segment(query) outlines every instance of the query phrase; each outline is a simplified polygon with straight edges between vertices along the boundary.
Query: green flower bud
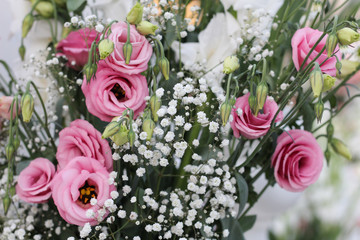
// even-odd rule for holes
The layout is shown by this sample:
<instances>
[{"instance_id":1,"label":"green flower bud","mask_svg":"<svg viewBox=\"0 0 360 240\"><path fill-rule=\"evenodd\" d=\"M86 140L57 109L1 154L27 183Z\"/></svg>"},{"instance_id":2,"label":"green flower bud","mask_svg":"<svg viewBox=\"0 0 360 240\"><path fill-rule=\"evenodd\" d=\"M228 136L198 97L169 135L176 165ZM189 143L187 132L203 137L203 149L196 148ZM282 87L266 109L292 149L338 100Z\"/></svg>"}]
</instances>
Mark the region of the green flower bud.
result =
<instances>
[{"instance_id":1,"label":"green flower bud","mask_svg":"<svg viewBox=\"0 0 360 240\"><path fill-rule=\"evenodd\" d=\"M231 113L232 107L233 105L226 101L221 105L220 110L220 114L222 121L223 126L225 126L228 121L229 117Z\"/></svg>"},{"instance_id":2,"label":"green flower bud","mask_svg":"<svg viewBox=\"0 0 360 240\"><path fill-rule=\"evenodd\" d=\"M32 96L29 92L26 92L22 97L21 102L21 106L23 121L25 122L29 122L31 119L34 109L34 100Z\"/></svg>"},{"instance_id":3,"label":"green flower bud","mask_svg":"<svg viewBox=\"0 0 360 240\"><path fill-rule=\"evenodd\" d=\"M318 63L316 62L315 61L315 66L314 70L310 73L310 81L314 96L314 97L318 97L321 93L323 88L323 75L320 68Z\"/></svg>"},{"instance_id":4,"label":"green flower bud","mask_svg":"<svg viewBox=\"0 0 360 240\"><path fill-rule=\"evenodd\" d=\"M163 76L164 76L165 80L168 80L169 79L170 65L168 59L165 57L161 57L158 63L158 64Z\"/></svg>"},{"instance_id":5,"label":"green flower bud","mask_svg":"<svg viewBox=\"0 0 360 240\"><path fill-rule=\"evenodd\" d=\"M335 33L330 33L327 39L326 44L326 48L328 57L329 57L333 54L338 42L338 39Z\"/></svg>"},{"instance_id":6,"label":"green flower bud","mask_svg":"<svg viewBox=\"0 0 360 240\"><path fill-rule=\"evenodd\" d=\"M22 38L25 38L32 27L33 23L34 23L34 19L33 15L29 13L30 14L27 14L23 20L22 27Z\"/></svg>"},{"instance_id":7,"label":"green flower bud","mask_svg":"<svg viewBox=\"0 0 360 240\"><path fill-rule=\"evenodd\" d=\"M161 106L161 100L155 95L153 95L150 99L150 106L153 118L156 123L158 121L158 117L157 112L160 108Z\"/></svg>"},{"instance_id":8,"label":"green flower bud","mask_svg":"<svg viewBox=\"0 0 360 240\"><path fill-rule=\"evenodd\" d=\"M14 140L14 144L15 152L19 147L20 145L20 141L19 137L16 137Z\"/></svg>"},{"instance_id":9,"label":"green flower bud","mask_svg":"<svg viewBox=\"0 0 360 240\"><path fill-rule=\"evenodd\" d=\"M229 56L225 58L223 65L223 71L225 74L229 74L234 72L235 71L240 67L239 60L236 56Z\"/></svg>"},{"instance_id":10,"label":"green flower bud","mask_svg":"<svg viewBox=\"0 0 360 240\"><path fill-rule=\"evenodd\" d=\"M147 35L152 34L150 35L155 35L155 32L158 28L159 27L147 21L141 21L136 27L137 31L141 34L143 35Z\"/></svg>"},{"instance_id":11,"label":"green flower bud","mask_svg":"<svg viewBox=\"0 0 360 240\"><path fill-rule=\"evenodd\" d=\"M324 82L323 83L323 87L322 92L324 92L328 91L334 86L336 79L333 77L327 74L323 74L323 78Z\"/></svg>"},{"instance_id":12,"label":"green flower bud","mask_svg":"<svg viewBox=\"0 0 360 240\"><path fill-rule=\"evenodd\" d=\"M331 144L335 152L340 155L349 160L351 160L352 157L350 152L346 145L340 140L335 138L333 138L331 142Z\"/></svg>"},{"instance_id":13,"label":"green flower bud","mask_svg":"<svg viewBox=\"0 0 360 240\"><path fill-rule=\"evenodd\" d=\"M12 143L8 143L6 146L5 151L7 160L10 161L12 158L14 154L15 150L14 145Z\"/></svg>"},{"instance_id":14,"label":"green flower bud","mask_svg":"<svg viewBox=\"0 0 360 240\"><path fill-rule=\"evenodd\" d=\"M128 138L130 143L130 146L133 146L135 139L135 132L131 129L128 134Z\"/></svg>"},{"instance_id":15,"label":"green flower bud","mask_svg":"<svg viewBox=\"0 0 360 240\"><path fill-rule=\"evenodd\" d=\"M344 28L339 30L337 33L338 38L341 45L349 45L360 40L360 34L352 29L347 27Z\"/></svg>"},{"instance_id":16,"label":"green flower bud","mask_svg":"<svg viewBox=\"0 0 360 240\"><path fill-rule=\"evenodd\" d=\"M123 47L123 52L125 59L125 63L128 64L129 64L130 60L131 60L132 50L133 50L132 45L130 42L126 42Z\"/></svg>"},{"instance_id":17,"label":"green flower bud","mask_svg":"<svg viewBox=\"0 0 360 240\"><path fill-rule=\"evenodd\" d=\"M327 127L327 133L328 139L330 142L332 138L334 133L334 128L332 124L330 122Z\"/></svg>"},{"instance_id":18,"label":"green flower bud","mask_svg":"<svg viewBox=\"0 0 360 240\"><path fill-rule=\"evenodd\" d=\"M325 158L328 164L329 164L329 163L331 159L331 154L329 149L327 148L325 152L324 151Z\"/></svg>"},{"instance_id":19,"label":"green flower bud","mask_svg":"<svg viewBox=\"0 0 360 240\"><path fill-rule=\"evenodd\" d=\"M42 17L49 18L53 17L54 13L54 8L52 3L44 1L40 1L36 6L35 9L38 13L38 14L42 16Z\"/></svg>"},{"instance_id":20,"label":"green flower bud","mask_svg":"<svg viewBox=\"0 0 360 240\"><path fill-rule=\"evenodd\" d=\"M317 116L317 121L320 122L321 122L322 117L324 109L324 105L322 101L321 100L319 101L316 103L315 103L314 107L316 118Z\"/></svg>"},{"instance_id":21,"label":"green flower bud","mask_svg":"<svg viewBox=\"0 0 360 240\"><path fill-rule=\"evenodd\" d=\"M155 123L154 122L151 118L146 118L148 119L144 119L142 127L143 131L147 133L147 137L146 140L149 141L152 137L153 132L155 127Z\"/></svg>"},{"instance_id":22,"label":"green flower bud","mask_svg":"<svg viewBox=\"0 0 360 240\"><path fill-rule=\"evenodd\" d=\"M113 52L114 48L114 44L111 40L107 39L102 39L104 40L100 41L99 46L100 59L104 59L110 55Z\"/></svg>"},{"instance_id":23,"label":"green flower bud","mask_svg":"<svg viewBox=\"0 0 360 240\"><path fill-rule=\"evenodd\" d=\"M268 86L266 82L265 81L261 81L259 85L257 86L256 91L257 108L255 112L255 115L257 115L258 111L261 110L262 110L267 98L268 88Z\"/></svg>"},{"instance_id":24,"label":"green flower bud","mask_svg":"<svg viewBox=\"0 0 360 240\"><path fill-rule=\"evenodd\" d=\"M21 58L22 61L24 61L25 55L26 50L24 45L22 44L19 48L19 54Z\"/></svg>"},{"instance_id":25,"label":"green flower bud","mask_svg":"<svg viewBox=\"0 0 360 240\"><path fill-rule=\"evenodd\" d=\"M106 127L103 133L102 134L102 139L108 138L112 136L117 133L120 129L121 128L120 125L121 125L120 123L116 121L113 121L109 123Z\"/></svg>"},{"instance_id":26,"label":"green flower bud","mask_svg":"<svg viewBox=\"0 0 360 240\"><path fill-rule=\"evenodd\" d=\"M120 146L128 142L129 140L128 135L129 131L126 126L127 125L121 124L119 129L117 133L110 137L110 138L113 142L119 146Z\"/></svg>"},{"instance_id":27,"label":"green flower bud","mask_svg":"<svg viewBox=\"0 0 360 240\"><path fill-rule=\"evenodd\" d=\"M3 206L5 215L6 215L9 209L11 202L11 200L9 196L8 195L7 193L3 198L2 200L3 202Z\"/></svg>"},{"instance_id":28,"label":"green flower bud","mask_svg":"<svg viewBox=\"0 0 360 240\"><path fill-rule=\"evenodd\" d=\"M249 105L251 110L253 114L257 111L257 103L256 96L255 96L251 94L250 95L248 99Z\"/></svg>"},{"instance_id":29,"label":"green flower bud","mask_svg":"<svg viewBox=\"0 0 360 240\"><path fill-rule=\"evenodd\" d=\"M343 59L345 60L341 60L342 67L341 70L341 76L337 75L338 78L344 78L351 74L355 71L356 71L359 66L360 66L360 62L358 62L347 60Z\"/></svg>"},{"instance_id":30,"label":"green flower bud","mask_svg":"<svg viewBox=\"0 0 360 240\"><path fill-rule=\"evenodd\" d=\"M93 63L95 64L86 64L83 69L83 71L86 77L86 79L88 83L90 82L92 78L95 74L97 70L97 64Z\"/></svg>"},{"instance_id":31,"label":"green flower bud","mask_svg":"<svg viewBox=\"0 0 360 240\"><path fill-rule=\"evenodd\" d=\"M71 27L65 27L62 29L61 38L64 39L68 36L71 31Z\"/></svg>"},{"instance_id":32,"label":"green flower bud","mask_svg":"<svg viewBox=\"0 0 360 240\"><path fill-rule=\"evenodd\" d=\"M127 16L126 19L130 24L139 24L142 20L143 11L143 7L138 1L130 11Z\"/></svg>"},{"instance_id":33,"label":"green flower bud","mask_svg":"<svg viewBox=\"0 0 360 240\"><path fill-rule=\"evenodd\" d=\"M160 69L158 65L157 65L156 65L153 67L153 71L156 77L159 73L160 71Z\"/></svg>"},{"instance_id":34,"label":"green flower bud","mask_svg":"<svg viewBox=\"0 0 360 240\"><path fill-rule=\"evenodd\" d=\"M342 69L342 63L339 61L337 61L335 65L337 71L336 75L337 73L337 76L341 74L342 72L341 73Z\"/></svg>"}]
</instances>

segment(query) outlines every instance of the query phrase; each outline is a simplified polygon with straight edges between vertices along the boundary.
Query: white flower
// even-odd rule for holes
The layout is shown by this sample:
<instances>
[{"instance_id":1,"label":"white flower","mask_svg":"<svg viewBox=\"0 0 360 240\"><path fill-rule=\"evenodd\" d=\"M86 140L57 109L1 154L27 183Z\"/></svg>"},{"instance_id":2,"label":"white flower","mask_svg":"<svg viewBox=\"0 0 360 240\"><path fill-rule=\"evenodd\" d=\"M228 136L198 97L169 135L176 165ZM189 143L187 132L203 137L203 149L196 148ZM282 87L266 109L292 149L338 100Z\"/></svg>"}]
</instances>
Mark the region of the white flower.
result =
<instances>
[{"instance_id":1,"label":"white flower","mask_svg":"<svg viewBox=\"0 0 360 240\"><path fill-rule=\"evenodd\" d=\"M145 140L147 137L147 132L141 132L139 136L141 140Z\"/></svg>"},{"instance_id":2,"label":"white flower","mask_svg":"<svg viewBox=\"0 0 360 240\"><path fill-rule=\"evenodd\" d=\"M168 114L173 115L175 115L177 111L176 107L172 106L170 106L167 110Z\"/></svg>"},{"instance_id":3,"label":"white flower","mask_svg":"<svg viewBox=\"0 0 360 240\"><path fill-rule=\"evenodd\" d=\"M187 32L185 31L181 31L180 34L181 38L185 38L187 36Z\"/></svg>"},{"instance_id":4,"label":"white flower","mask_svg":"<svg viewBox=\"0 0 360 240\"><path fill-rule=\"evenodd\" d=\"M175 124L175 125L180 126L184 125L185 121L184 117L183 117L179 115L174 118Z\"/></svg>"},{"instance_id":5,"label":"white flower","mask_svg":"<svg viewBox=\"0 0 360 240\"><path fill-rule=\"evenodd\" d=\"M83 238L87 237L90 233L91 232L91 228L90 223L86 223L80 232L80 237Z\"/></svg>"},{"instance_id":6,"label":"white flower","mask_svg":"<svg viewBox=\"0 0 360 240\"><path fill-rule=\"evenodd\" d=\"M164 89L162 88L158 88L155 93L157 97L161 98L164 94Z\"/></svg>"},{"instance_id":7,"label":"white flower","mask_svg":"<svg viewBox=\"0 0 360 240\"><path fill-rule=\"evenodd\" d=\"M152 230L156 232L162 231L160 230L162 229L160 224L158 223L156 223L152 225Z\"/></svg>"},{"instance_id":8,"label":"white flower","mask_svg":"<svg viewBox=\"0 0 360 240\"><path fill-rule=\"evenodd\" d=\"M136 171L136 175L140 177L142 177L145 173L146 172L145 168L138 168Z\"/></svg>"},{"instance_id":9,"label":"white flower","mask_svg":"<svg viewBox=\"0 0 360 240\"><path fill-rule=\"evenodd\" d=\"M118 217L123 219L124 218L126 217L126 211L124 210L119 210L117 216L118 214Z\"/></svg>"},{"instance_id":10,"label":"white flower","mask_svg":"<svg viewBox=\"0 0 360 240\"><path fill-rule=\"evenodd\" d=\"M164 158L161 158L159 164L161 165L159 166L165 167L169 164L168 160Z\"/></svg>"},{"instance_id":11,"label":"white flower","mask_svg":"<svg viewBox=\"0 0 360 240\"><path fill-rule=\"evenodd\" d=\"M98 23L95 27L95 30L100 33L104 30L104 26L103 25L99 23L99 25Z\"/></svg>"},{"instance_id":12,"label":"white flower","mask_svg":"<svg viewBox=\"0 0 360 240\"><path fill-rule=\"evenodd\" d=\"M169 131L169 133L168 131L164 138L166 142L170 142L174 139L175 135L174 132Z\"/></svg>"},{"instance_id":13,"label":"white flower","mask_svg":"<svg viewBox=\"0 0 360 240\"><path fill-rule=\"evenodd\" d=\"M129 216L130 220L136 220L138 216L139 215L135 212L131 212Z\"/></svg>"},{"instance_id":14,"label":"white flower","mask_svg":"<svg viewBox=\"0 0 360 240\"><path fill-rule=\"evenodd\" d=\"M160 124L162 127L166 127L170 125L170 122L168 118L165 118L161 120Z\"/></svg>"},{"instance_id":15,"label":"white flower","mask_svg":"<svg viewBox=\"0 0 360 240\"><path fill-rule=\"evenodd\" d=\"M219 128L219 124L216 122L210 122L209 127L209 131L213 133L216 133L217 132Z\"/></svg>"},{"instance_id":16,"label":"white flower","mask_svg":"<svg viewBox=\"0 0 360 240\"><path fill-rule=\"evenodd\" d=\"M191 129L192 125L191 123L185 123L184 128L185 131L189 131Z\"/></svg>"}]
</instances>

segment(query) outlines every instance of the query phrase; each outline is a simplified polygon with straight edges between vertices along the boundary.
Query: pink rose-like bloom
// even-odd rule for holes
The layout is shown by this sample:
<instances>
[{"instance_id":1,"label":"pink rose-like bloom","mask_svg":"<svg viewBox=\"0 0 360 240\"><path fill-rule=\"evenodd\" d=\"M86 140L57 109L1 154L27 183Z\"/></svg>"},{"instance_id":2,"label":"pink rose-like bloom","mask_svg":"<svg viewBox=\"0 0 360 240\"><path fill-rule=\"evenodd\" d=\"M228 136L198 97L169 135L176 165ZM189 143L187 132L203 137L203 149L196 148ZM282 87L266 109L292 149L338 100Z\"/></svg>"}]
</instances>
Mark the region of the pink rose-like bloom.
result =
<instances>
[{"instance_id":1,"label":"pink rose-like bloom","mask_svg":"<svg viewBox=\"0 0 360 240\"><path fill-rule=\"evenodd\" d=\"M10 120L11 116L10 112L10 108L14 98L11 96L4 96L0 97L0 117L5 119ZM14 119L16 115L16 105L14 105L13 114Z\"/></svg>"},{"instance_id":2,"label":"pink rose-like bloom","mask_svg":"<svg viewBox=\"0 0 360 240\"><path fill-rule=\"evenodd\" d=\"M55 167L48 159L42 158L37 158L30 162L29 166L24 169L20 174L18 178L18 182L16 186L16 192L20 199L26 202L33 203L43 203L47 201L51 196L51 183L55 174Z\"/></svg>"},{"instance_id":3,"label":"pink rose-like bloom","mask_svg":"<svg viewBox=\"0 0 360 240\"><path fill-rule=\"evenodd\" d=\"M236 102L232 111L233 121L231 121L231 126L233 130L234 136L238 138L241 136L243 136L249 139L255 139L263 136L267 133L271 126L271 123L275 115L278 110L278 106L276 102L271 98L267 97L266 101L263 108L263 113L260 113L256 116L252 114L251 109L249 105L248 100L250 93L236 99ZM279 122L283 119L283 115L281 111L280 111L275 120L275 122Z\"/></svg>"},{"instance_id":4,"label":"pink rose-like bloom","mask_svg":"<svg viewBox=\"0 0 360 240\"><path fill-rule=\"evenodd\" d=\"M292 57L295 67L299 72L300 67L304 61L307 55L323 33L317 30L308 27L297 30L292 38L291 42L292 48ZM326 62L327 54L326 50L324 50L316 61L320 64L325 61L320 67L323 73L326 73L332 76L336 76L336 56L329 58ZM305 68L320 52L326 44L326 42L328 35L326 35L320 42L316 47L309 57L304 65ZM334 51L339 59L341 59L341 54L337 45Z\"/></svg>"},{"instance_id":5,"label":"pink rose-like bloom","mask_svg":"<svg viewBox=\"0 0 360 240\"><path fill-rule=\"evenodd\" d=\"M132 74L138 74L146 70L148 66L148 61L150 60L152 53L152 47L145 37L139 33L137 31L134 25L130 25L130 41L132 45L132 50L131 59L128 65L125 62L125 58L123 52L123 47L127 40L127 24L124 22L120 22L112 25L111 28L111 32L108 37L114 44L114 51L105 60L108 66L119 72L131 75Z\"/></svg>"},{"instance_id":6,"label":"pink rose-like bloom","mask_svg":"<svg viewBox=\"0 0 360 240\"><path fill-rule=\"evenodd\" d=\"M309 132L302 130L290 130L288 133L284 132L278 137L275 151L272 157L272 166L274 169L274 173L277 183L283 188L289 191L298 192L305 190L310 185L317 181L321 172L323 165L323 158L324 158L322 150L313 135Z\"/></svg>"},{"instance_id":7,"label":"pink rose-like bloom","mask_svg":"<svg viewBox=\"0 0 360 240\"><path fill-rule=\"evenodd\" d=\"M97 31L86 28L75 31L70 32L68 36L64 39L59 42L57 46L58 56L65 55L68 60L68 66L73 68L79 70L87 63L88 57L92 42L95 40L100 40L97 37ZM73 61L75 61L75 65L71 65Z\"/></svg>"},{"instance_id":8,"label":"pink rose-like bloom","mask_svg":"<svg viewBox=\"0 0 360 240\"><path fill-rule=\"evenodd\" d=\"M100 61L96 75L88 84L86 80L83 81L82 90L86 99L86 105L90 113L104 121L110 122L114 116L119 116L128 108L133 109L135 118L145 109L146 105L145 97L149 95L149 92L146 79L143 75L137 74L130 75L116 71L106 66L104 62Z\"/></svg>"},{"instance_id":9,"label":"pink rose-like bloom","mask_svg":"<svg viewBox=\"0 0 360 240\"><path fill-rule=\"evenodd\" d=\"M65 221L71 224L82 226L88 222L92 225L97 225L97 212L104 204L106 200L111 198L110 193L115 190L115 186L108 183L109 173L104 166L95 159L86 157L76 157L59 172L57 174L53 180L51 185L53 201L57 207L60 214ZM95 214L94 218L88 218L86 215L86 211L91 208ZM90 203L91 198L96 198L98 204L92 205ZM108 213L103 216L106 217Z\"/></svg>"},{"instance_id":10,"label":"pink rose-like bloom","mask_svg":"<svg viewBox=\"0 0 360 240\"><path fill-rule=\"evenodd\" d=\"M101 133L94 128L90 123L85 120L78 119L72 122L71 122L69 127L67 127L60 131L59 136L59 142L56 157L58 161L60 169L63 169L74 158L79 156L83 156L93 158L100 162L108 171L112 171L113 167L112 153L109 144L106 140L101 138Z\"/></svg>"}]
</instances>

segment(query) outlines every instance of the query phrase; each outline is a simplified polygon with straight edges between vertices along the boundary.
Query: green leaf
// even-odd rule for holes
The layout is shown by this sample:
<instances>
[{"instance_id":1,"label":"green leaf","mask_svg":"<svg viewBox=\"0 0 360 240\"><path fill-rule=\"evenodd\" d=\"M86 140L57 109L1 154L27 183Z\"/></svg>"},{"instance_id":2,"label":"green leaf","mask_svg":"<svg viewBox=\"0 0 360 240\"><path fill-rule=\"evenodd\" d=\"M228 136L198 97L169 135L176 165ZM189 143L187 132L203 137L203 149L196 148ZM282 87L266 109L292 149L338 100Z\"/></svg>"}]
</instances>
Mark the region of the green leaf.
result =
<instances>
[{"instance_id":1,"label":"green leaf","mask_svg":"<svg viewBox=\"0 0 360 240\"><path fill-rule=\"evenodd\" d=\"M336 95L332 95L329 99L330 105L332 109L333 109L337 107L337 100L335 96Z\"/></svg>"},{"instance_id":2,"label":"green leaf","mask_svg":"<svg viewBox=\"0 0 360 240\"><path fill-rule=\"evenodd\" d=\"M240 215L246 204L248 199L248 186L245 180L240 174L236 172L235 174L238 188L238 192L239 196L238 195L239 203L239 209L238 216Z\"/></svg>"},{"instance_id":3,"label":"green leaf","mask_svg":"<svg viewBox=\"0 0 360 240\"><path fill-rule=\"evenodd\" d=\"M223 229L224 231L225 229L229 230L229 236L225 238L224 237L221 239L232 240L245 240L244 235L243 237L243 232L240 225L236 219L232 217L229 217L221 219L221 221Z\"/></svg>"},{"instance_id":4,"label":"green leaf","mask_svg":"<svg viewBox=\"0 0 360 240\"><path fill-rule=\"evenodd\" d=\"M67 0L66 5L69 12L73 12L77 10L79 8L85 3L86 3L86 0Z\"/></svg>"},{"instance_id":5,"label":"green leaf","mask_svg":"<svg viewBox=\"0 0 360 240\"><path fill-rule=\"evenodd\" d=\"M243 232L245 232L251 229L254 225L256 221L257 216L255 215L247 215L249 216L244 216L239 219L239 223Z\"/></svg>"}]
</instances>

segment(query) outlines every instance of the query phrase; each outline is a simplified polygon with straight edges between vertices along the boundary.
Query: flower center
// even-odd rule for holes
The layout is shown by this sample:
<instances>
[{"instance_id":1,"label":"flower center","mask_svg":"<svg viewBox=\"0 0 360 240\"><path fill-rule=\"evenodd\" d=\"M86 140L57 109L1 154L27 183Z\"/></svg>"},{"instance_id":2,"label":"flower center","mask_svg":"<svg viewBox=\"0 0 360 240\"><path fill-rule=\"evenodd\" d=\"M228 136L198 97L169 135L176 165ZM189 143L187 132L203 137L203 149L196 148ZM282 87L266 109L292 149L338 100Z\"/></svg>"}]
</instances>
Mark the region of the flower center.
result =
<instances>
[{"instance_id":1,"label":"flower center","mask_svg":"<svg viewBox=\"0 0 360 240\"><path fill-rule=\"evenodd\" d=\"M111 90L114 94L117 99L120 100L124 98L125 96L125 92L117 82Z\"/></svg>"},{"instance_id":2,"label":"flower center","mask_svg":"<svg viewBox=\"0 0 360 240\"><path fill-rule=\"evenodd\" d=\"M84 186L80 188L79 189L80 194L79 199L83 204L86 204L90 202L91 198L97 198L97 193L95 191L95 186L91 185L90 187L86 181L84 185Z\"/></svg>"}]
</instances>

